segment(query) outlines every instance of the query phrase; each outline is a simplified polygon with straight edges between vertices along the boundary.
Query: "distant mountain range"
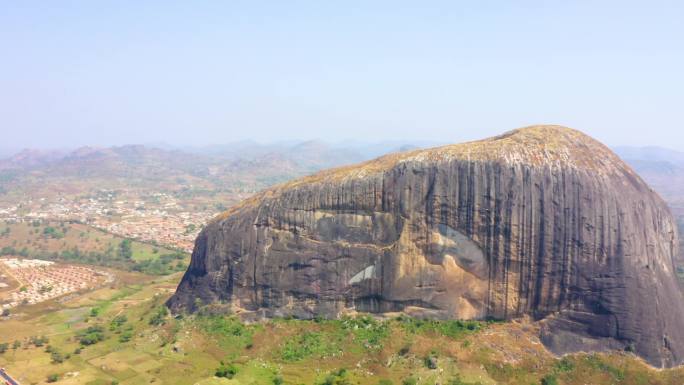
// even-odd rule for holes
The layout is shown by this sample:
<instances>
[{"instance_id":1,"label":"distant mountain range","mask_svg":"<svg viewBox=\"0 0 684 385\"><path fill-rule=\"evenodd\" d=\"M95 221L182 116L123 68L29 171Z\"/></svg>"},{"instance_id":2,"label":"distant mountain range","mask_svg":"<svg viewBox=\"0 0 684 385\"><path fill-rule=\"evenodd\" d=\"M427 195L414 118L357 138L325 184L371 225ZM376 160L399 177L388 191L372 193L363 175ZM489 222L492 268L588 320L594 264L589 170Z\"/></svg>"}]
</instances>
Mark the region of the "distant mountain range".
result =
<instances>
[{"instance_id":1,"label":"distant mountain range","mask_svg":"<svg viewBox=\"0 0 684 385\"><path fill-rule=\"evenodd\" d=\"M150 182L161 183L166 189L171 185L188 185L210 189L240 189L250 191L257 191L270 185L327 168L364 161L386 153L402 151L437 145L429 142L415 144L400 141L376 143L350 142L339 144L330 144L317 140L300 142L287 142L264 144L248 141L219 145L180 148L131 145L112 147L83 147L72 150L46 150L26 149L0 160L0 188L9 189L13 183L33 181L47 181L68 178L86 178L102 181L102 187L123 184L149 186ZM613 147L613 150L629 164L657 191L665 198L678 215L684 216L684 152L660 147Z\"/></svg>"},{"instance_id":2,"label":"distant mountain range","mask_svg":"<svg viewBox=\"0 0 684 385\"><path fill-rule=\"evenodd\" d=\"M225 144L196 147L177 147L166 145L133 145L102 147L86 146L70 150L58 149L27 149L11 152L4 150L0 153L0 168L33 168L58 163L67 159L76 160L90 158L111 158L119 156L131 160L137 157L148 157L152 153L159 155L166 153L175 156L184 156L193 155L208 159L236 161L252 161L263 158L276 157L289 158L301 164L315 168L329 167L366 160L391 152L401 151L438 145L438 143L430 142L415 143L400 141L392 141L376 143L350 142L339 144L331 144L318 140L310 140L299 142L281 142L269 144L262 144L251 141L244 141Z\"/></svg>"},{"instance_id":3,"label":"distant mountain range","mask_svg":"<svg viewBox=\"0 0 684 385\"><path fill-rule=\"evenodd\" d=\"M666 200L678 217L684 218L684 152L658 147L648 146L650 147L617 147L613 150L630 165L655 190Z\"/></svg>"},{"instance_id":4,"label":"distant mountain range","mask_svg":"<svg viewBox=\"0 0 684 385\"><path fill-rule=\"evenodd\" d=\"M110 147L83 147L72 150L44 150L26 149L0 160L0 192L26 194L37 197L54 192L67 194L96 189L131 188L166 191L190 190L212 192L220 191L248 193L257 191L274 184L323 169L363 161L384 153L405 150L416 146L397 142L371 145L343 146L332 145L319 141L263 145L252 142L242 142L225 145L179 149L134 145Z\"/></svg>"}]
</instances>

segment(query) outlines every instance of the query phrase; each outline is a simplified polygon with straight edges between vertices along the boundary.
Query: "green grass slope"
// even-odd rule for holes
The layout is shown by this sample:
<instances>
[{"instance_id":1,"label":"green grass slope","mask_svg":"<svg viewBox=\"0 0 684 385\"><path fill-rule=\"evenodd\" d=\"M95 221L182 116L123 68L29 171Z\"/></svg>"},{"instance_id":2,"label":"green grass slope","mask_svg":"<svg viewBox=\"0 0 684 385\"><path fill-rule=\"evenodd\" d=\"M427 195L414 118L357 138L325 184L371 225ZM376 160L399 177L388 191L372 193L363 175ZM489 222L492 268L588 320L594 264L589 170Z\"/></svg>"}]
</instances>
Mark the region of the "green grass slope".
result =
<instances>
[{"instance_id":1,"label":"green grass slope","mask_svg":"<svg viewBox=\"0 0 684 385\"><path fill-rule=\"evenodd\" d=\"M180 273L153 280L148 276L134 275L111 286L78 296L51 308L26 309L23 313L0 322L0 344L7 343L7 350L0 354L0 365L24 384L46 383L49 377L61 384L273 384L341 385L362 384L394 385L533 384L681 384L684 369L654 370L628 352L605 354L578 354L557 358L548 353L539 342L535 324L527 321L508 323L445 321L422 321L404 317L381 321L365 314L336 320L319 320L307 321L283 319L247 324L234 317L213 314L210 307L195 315L172 317L162 304L174 292Z\"/></svg>"}]
</instances>

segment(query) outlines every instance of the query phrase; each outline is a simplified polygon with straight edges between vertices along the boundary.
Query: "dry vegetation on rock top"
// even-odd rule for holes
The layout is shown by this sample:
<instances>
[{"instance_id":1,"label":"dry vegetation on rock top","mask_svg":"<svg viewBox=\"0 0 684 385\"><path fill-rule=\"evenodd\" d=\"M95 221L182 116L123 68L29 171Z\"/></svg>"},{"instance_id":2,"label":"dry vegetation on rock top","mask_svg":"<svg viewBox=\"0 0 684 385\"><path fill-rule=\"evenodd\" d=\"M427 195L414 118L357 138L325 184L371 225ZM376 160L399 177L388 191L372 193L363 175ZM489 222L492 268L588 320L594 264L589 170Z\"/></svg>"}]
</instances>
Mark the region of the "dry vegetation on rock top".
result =
<instances>
[{"instance_id":1,"label":"dry vegetation on rock top","mask_svg":"<svg viewBox=\"0 0 684 385\"><path fill-rule=\"evenodd\" d=\"M358 180L387 171L403 162L446 162L454 160L473 162L498 162L509 165L520 164L531 166L569 167L580 170L589 171L600 174L619 172L633 178L637 175L628 167L606 146L577 130L557 125L540 125L526 127L510 131L501 135L481 140L426 149L422 149L385 155L375 159L358 164L334 168L278 185L243 201L233 207L218 218L224 217L246 205L255 204L263 197L273 198L279 195L282 191L302 185L317 183L326 184L341 180Z\"/></svg>"}]
</instances>

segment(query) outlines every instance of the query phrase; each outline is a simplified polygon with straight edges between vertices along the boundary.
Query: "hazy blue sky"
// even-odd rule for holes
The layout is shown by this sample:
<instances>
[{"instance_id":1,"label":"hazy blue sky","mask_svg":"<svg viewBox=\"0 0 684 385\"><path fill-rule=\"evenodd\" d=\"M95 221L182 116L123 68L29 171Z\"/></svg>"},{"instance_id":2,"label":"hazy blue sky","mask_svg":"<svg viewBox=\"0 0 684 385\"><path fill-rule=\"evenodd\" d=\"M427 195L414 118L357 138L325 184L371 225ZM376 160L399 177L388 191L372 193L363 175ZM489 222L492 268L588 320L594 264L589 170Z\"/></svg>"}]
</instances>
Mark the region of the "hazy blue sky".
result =
<instances>
[{"instance_id":1,"label":"hazy blue sky","mask_svg":"<svg viewBox=\"0 0 684 385\"><path fill-rule=\"evenodd\" d=\"M639 1L339 1L40 1L4 1L0 6L0 129L5 147L39 147L160 142L195 145L253 139L261 141L316 138L332 141L347 140L421 139L456 142L495 134L512 128L537 123L558 123L578 128L611 145L657 144L684 150L684 1Z\"/></svg>"}]
</instances>

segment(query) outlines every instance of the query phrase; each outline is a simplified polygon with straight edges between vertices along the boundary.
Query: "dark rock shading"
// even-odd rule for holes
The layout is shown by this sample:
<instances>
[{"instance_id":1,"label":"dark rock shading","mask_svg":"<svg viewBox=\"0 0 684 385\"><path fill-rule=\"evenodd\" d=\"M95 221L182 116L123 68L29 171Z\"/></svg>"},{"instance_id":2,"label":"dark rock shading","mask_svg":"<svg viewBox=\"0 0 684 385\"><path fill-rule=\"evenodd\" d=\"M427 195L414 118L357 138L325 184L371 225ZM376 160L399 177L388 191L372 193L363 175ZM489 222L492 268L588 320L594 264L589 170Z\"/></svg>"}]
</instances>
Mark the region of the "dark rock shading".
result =
<instances>
[{"instance_id":1,"label":"dark rock shading","mask_svg":"<svg viewBox=\"0 0 684 385\"><path fill-rule=\"evenodd\" d=\"M348 312L401 313L422 317L472 319L508 319L528 315L542 321L542 341L556 354L581 350L630 349L656 367L679 365L684 358L684 299L677 286L673 264L678 244L676 226L666 204L624 163L602 144L575 130L557 126L533 126L481 141L394 154L357 165L329 170L264 191L216 218L199 234L190 267L168 305L175 311L194 310L203 303L223 304L231 310L256 317L289 316L308 318L316 316L335 317Z\"/></svg>"}]
</instances>

